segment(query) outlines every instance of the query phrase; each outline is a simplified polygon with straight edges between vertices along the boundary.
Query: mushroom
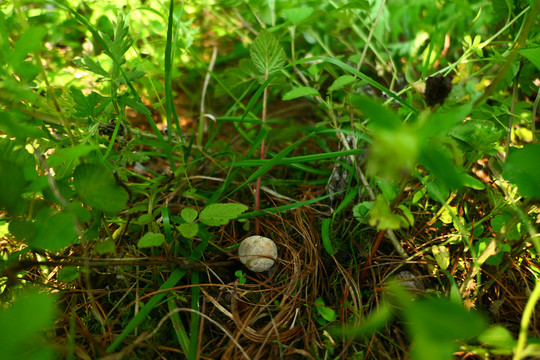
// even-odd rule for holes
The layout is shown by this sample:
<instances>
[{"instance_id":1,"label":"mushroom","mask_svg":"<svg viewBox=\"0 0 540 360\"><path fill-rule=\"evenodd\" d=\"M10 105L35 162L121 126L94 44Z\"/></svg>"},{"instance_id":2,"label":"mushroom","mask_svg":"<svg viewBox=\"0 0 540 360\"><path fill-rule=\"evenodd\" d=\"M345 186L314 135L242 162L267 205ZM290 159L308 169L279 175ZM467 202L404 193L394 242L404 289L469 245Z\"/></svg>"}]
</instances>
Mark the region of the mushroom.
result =
<instances>
[{"instance_id":1,"label":"mushroom","mask_svg":"<svg viewBox=\"0 0 540 360\"><path fill-rule=\"evenodd\" d=\"M270 269L274 264L278 253L276 244L271 239L260 236L252 236L243 240L239 248L238 252L241 262L250 270L254 272L262 272Z\"/></svg>"}]
</instances>

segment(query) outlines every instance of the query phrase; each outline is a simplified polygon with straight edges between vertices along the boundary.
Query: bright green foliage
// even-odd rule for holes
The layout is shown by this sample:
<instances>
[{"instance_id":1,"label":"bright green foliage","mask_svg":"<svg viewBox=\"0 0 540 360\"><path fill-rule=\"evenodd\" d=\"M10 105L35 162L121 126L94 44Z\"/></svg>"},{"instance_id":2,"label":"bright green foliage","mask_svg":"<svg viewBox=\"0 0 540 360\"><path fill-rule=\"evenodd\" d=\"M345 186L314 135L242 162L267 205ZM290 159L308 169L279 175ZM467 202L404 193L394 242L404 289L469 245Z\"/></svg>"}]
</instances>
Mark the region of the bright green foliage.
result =
<instances>
[{"instance_id":1,"label":"bright green foliage","mask_svg":"<svg viewBox=\"0 0 540 360\"><path fill-rule=\"evenodd\" d=\"M282 100L286 101L289 100L295 99L301 97L316 96L320 96L319 92L317 90L310 87L298 87L300 88L295 88L289 91L283 95Z\"/></svg>"},{"instance_id":2,"label":"bright green foliage","mask_svg":"<svg viewBox=\"0 0 540 360\"><path fill-rule=\"evenodd\" d=\"M165 240L165 238L163 234L156 233L150 232L148 232L144 234L142 238L140 238L137 244L139 248L143 248L156 246L160 246Z\"/></svg>"},{"instance_id":3,"label":"bright green foliage","mask_svg":"<svg viewBox=\"0 0 540 360\"><path fill-rule=\"evenodd\" d=\"M325 305L324 300L320 297L318 297L315 301L315 308L318 314L321 318L318 318L317 321L322 324L326 324L327 322L331 322L335 320L336 318L336 314L334 310L326 306Z\"/></svg>"},{"instance_id":4,"label":"bright green foliage","mask_svg":"<svg viewBox=\"0 0 540 360\"><path fill-rule=\"evenodd\" d=\"M231 220L236 218L248 209L246 205L229 203L230 204L212 204L206 207L200 212L199 216L199 220L203 223L210 226L214 226L225 225Z\"/></svg>"},{"instance_id":5,"label":"bright green foliage","mask_svg":"<svg viewBox=\"0 0 540 360\"><path fill-rule=\"evenodd\" d=\"M40 292L36 289L27 289L18 294L10 307L0 309L0 345L3 359L40 360L45 360L57 358L53 349L45 336L45 330L52 328L54 324L54 320L56 316L55 311L54 298L50 293Z\"/></svg>"},{"instance_id":6,"label":"bright green foliage","mask_svg":"<svg viewBox=\"0 0 540 360\"><path fill-rule=\"evenodd\" d=\"M262 75L267 76L281 69L285 62L286 57L283 49L273 34L267 31L261 31L253 43L250 48L250 57L258 71Z\"/></svg>"},{"instance_id":7,"label":"bright green foliage","mask_svg":"<svg viewBox=\"0 0 540 360\"><path fill-rule=\"evenodd\" d=\"M504 165L503 177L517 186L521 194L525 196L536 197L536 198L540 197L540 145L538 144L525 145L522 149L518 149L511 151Z\"/></svg>"},{"instance_id":8,"label":"bright green foliage","mask_svg":"<svg viewBox=\"0 0 540 360\"><path fill-rule=\"evenodd\" d=\"M102 165L90 164L81 164L75 170L73 176L73 181L77 192L80 196L83 202L95 208L103 211L107 213L116 213L122 210L126 205L128 198L128 194L121 186L117 184L115 179L108 168Z\"/></svg>"}]
</instances>

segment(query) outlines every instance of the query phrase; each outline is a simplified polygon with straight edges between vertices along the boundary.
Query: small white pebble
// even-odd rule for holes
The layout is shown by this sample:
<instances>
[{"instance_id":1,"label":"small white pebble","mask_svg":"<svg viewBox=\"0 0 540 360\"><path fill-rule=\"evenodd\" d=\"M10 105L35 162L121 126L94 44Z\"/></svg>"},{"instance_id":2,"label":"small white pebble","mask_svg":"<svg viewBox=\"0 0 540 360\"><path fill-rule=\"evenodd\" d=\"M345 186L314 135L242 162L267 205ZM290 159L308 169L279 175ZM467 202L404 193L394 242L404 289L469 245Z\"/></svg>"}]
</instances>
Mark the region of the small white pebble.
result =
<instances>
[{"instance_id":1,"label":"small white pebble","mask_svg":"<svg viewBox=\"0 0 540 360\"><path fill-rule=\"evenodd\" d=\"M240 261L250 270L256 272L262 272L270 269L274 264L278 254L277 246L271 239L260 236L252 236L243 240L238 250Z\"/></svg>"}]
</instances>

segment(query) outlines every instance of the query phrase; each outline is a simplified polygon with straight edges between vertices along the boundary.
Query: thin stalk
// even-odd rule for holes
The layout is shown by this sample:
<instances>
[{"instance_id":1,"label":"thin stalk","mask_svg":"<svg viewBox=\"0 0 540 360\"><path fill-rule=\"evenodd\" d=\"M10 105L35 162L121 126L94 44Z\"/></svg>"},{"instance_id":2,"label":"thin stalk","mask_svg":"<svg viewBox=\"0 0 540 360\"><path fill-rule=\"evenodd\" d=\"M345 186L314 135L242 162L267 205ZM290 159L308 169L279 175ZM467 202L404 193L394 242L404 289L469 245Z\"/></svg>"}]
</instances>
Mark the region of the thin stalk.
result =
<instances>
[{"instance_id":1,"label":"thin stalk","mask_svg":"<svg viewBox=\"0 0 540 360\"><path fill-rule=\"evenodd\" d=\"M263 92L262 117L263 126L266 125L267 119L267 105L268 91L268 87L266 87ZM258 177L256 182L255 203L255 209L256 211L260 209L260 197L261 181L261 177ZM261 160L264 160L266 156L265 139L263 139L261 143ZM260 228L260 224L257 220L256 227L256 233L259 234ZM265 81L267 80L268 76L266 76Z\"/></svg>"}]
</instances>

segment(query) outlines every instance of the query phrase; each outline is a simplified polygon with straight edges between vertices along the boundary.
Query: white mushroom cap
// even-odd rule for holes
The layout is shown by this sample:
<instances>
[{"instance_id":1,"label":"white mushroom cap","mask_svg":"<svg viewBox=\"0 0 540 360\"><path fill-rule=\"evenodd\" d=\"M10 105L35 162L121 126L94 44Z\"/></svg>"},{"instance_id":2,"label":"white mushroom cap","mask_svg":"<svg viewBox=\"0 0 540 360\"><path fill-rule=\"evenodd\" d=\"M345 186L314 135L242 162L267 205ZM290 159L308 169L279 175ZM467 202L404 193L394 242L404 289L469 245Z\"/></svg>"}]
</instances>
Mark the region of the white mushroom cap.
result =
<instances>
[{"instance_id":1,"label":"white mushroom cap","mask_svg":"<svg viewBox=\"0 0 540 360\"><path fill-rule=\"evenodd\" d=\"M252 236L243 240L238 251L241 262L250 270L256 272L261 272L270 269L274 264L278 254L278 250L276 244L271 239L260 236Z\"/></svg>"}]
</instances>

